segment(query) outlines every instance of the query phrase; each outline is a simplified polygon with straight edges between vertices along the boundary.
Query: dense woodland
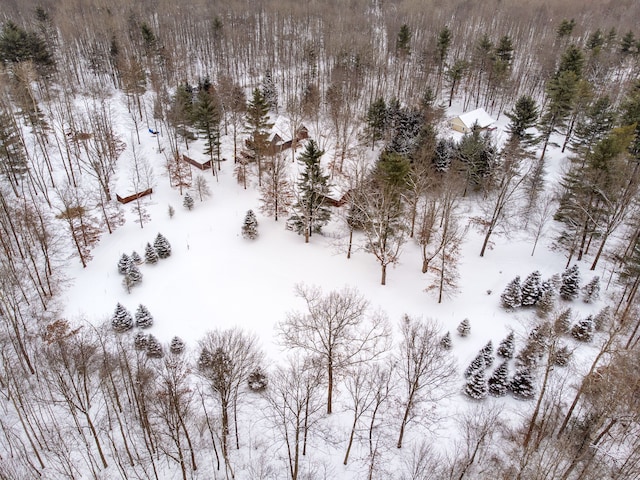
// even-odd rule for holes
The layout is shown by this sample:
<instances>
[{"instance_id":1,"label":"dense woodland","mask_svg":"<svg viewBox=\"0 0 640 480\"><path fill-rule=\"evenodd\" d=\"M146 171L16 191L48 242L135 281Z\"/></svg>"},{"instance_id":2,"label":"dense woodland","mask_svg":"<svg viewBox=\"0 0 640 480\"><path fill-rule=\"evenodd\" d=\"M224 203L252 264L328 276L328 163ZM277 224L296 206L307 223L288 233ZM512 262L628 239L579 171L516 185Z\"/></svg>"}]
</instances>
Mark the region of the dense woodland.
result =
<instances>
[{"instance_id":1,"label":"dense woodland","mask_svg":"<svg viewBox=\"0 0 640 480\"><path fill-rule=\"evenodd\" d=\"M200 2L68 0L41 2L4 0L0 25L0 479L214 478L281 479L351 478L384 479L640 479L640 327L637 290L640 283L640 29L640 4L635 0L566 2L523 1L250 1ZM393 325L354 288L326 292L300 283L295 292L307 308L290 313L276 324L279 341L292 352L280 362L265 361L258 338L243 329L212 330L196 345L187 346L177 337L165 345L143 331L154 319L142 304L134 313L119 305L108 323L75 323L60 316L66 264L73 260L89 266L95 244L121 226L125 218L113 186L122 152L132 151L131 194L165 181L182 194L188 210L212 188L182 160L193 141L203 141L215 175L221 170L221 139L233 142L234 158L222 168L232 168L241 188L259 188L263 212L311 242L331 219L343 222L353 238L360 238L379 265L383 285L407 242L419 244L423 261L415 267L432 278L430 289L442 303L460 287L456 273L461 241L470 227L483 233L481 256L498 255L491 240L512 230L530 231L533 252L551 223L555 225L554 247L566 256L555 277L543 280L538 272L512 280L500 297L505 310L530 309L532 322L528 337L486 346L469 367L456 365L450 353L451 335L468 335L468 321L452 333L441 331L436 321L407 317ZM146 160L135 153L139 138L118 136L111 104L121 94L134 123L162 133L167 171L153 181ZM509 118L505 139L477 129L455 141L443 132L447 106L467 111L481 106L495 118ZM123 255L117 266L127 290L143 280L138 264L161 262L171 255L171 244L161 234L139 255ZM289 118L293 137L303 123L320 134L288 152L273 152L268 145L270 119L279 114ZM434 406L459 393L462 372L471 408L460 419L440 418ZM486 397L508 395L523 400L521 417L506 420ZM578 320L567 306L575 298L591 302L606 297L605 309ZM568 158L559 183L545 182L550 154L562 150ZM588 345L588 366L573 367L567 339ZM448 422L450 443L438 446L427 440L432 426ZM607 276L580 286L575 262ZM255 213L249 212L241 229L245 240L257 238ZM348 193L339 209L326 202L335 186ZM141 228L150 220L142 198L133 207ZM301 174L292 182L287 173L295 157ZM348 419L348 428L332 428L336 414ZM276 445L271 444L260 428L278 433ZM325 152L333 158L326 169L319 162Z\"/></svg>"}]
</instances>

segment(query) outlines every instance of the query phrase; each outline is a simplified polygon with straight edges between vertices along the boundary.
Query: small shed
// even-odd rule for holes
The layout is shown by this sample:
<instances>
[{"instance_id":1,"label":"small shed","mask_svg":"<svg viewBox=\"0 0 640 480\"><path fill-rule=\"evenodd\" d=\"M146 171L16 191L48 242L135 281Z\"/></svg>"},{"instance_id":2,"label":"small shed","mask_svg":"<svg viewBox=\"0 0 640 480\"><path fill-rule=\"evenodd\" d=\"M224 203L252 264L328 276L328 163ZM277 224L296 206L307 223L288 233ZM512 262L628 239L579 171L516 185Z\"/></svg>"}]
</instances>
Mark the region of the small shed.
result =
<instances>
[{"instance_id":1,"label":"small shed","mask_svg":"<svg viewBox=\"0 0 640 480\"><path fill-rule=\"evenodd\" d=\"M153 193L153 188L149 188L143 191L139 192L138 192L128 196L122 197L116 193L116 197L117 201L123 204L126 204L143 197L149 195Z\"/></svg>"},{"instance_id":2,"label":"small shed","mask_svg":"<svg viewBox=\"0 0 640 480\"><path fill-rule=\"evenodd\" d=\"M491 129L495 121L484 109L480 108L475 110L468 112L449 120L450 127L454 130L463 133L470 133L474 125L477 124L480 129Z\"/></svg>"},{"instance_id":3,"label":"small shed","mask_svg":"<svg viewBox=\"0 0 640 480\"><path fill-rule=\"evenodd\" d=\"M201 170L206 170L211 168L211 159L205 160L204 159L200 160L194 159L187 156L183 154L183 161Z\"/></svg>"}]
</instances>

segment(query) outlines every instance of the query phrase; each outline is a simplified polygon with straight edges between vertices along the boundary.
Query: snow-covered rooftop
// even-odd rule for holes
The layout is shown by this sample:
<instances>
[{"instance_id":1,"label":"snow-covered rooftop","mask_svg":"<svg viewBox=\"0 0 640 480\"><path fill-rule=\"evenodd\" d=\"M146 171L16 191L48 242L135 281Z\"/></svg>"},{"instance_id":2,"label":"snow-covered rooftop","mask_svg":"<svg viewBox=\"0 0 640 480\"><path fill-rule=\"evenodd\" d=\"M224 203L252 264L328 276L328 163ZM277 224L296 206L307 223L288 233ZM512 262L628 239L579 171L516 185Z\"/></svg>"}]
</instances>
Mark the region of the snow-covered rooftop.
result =
<instances>
[{"instance_id":1,"label":"snow-covered rooftop","mask_svg":"<svg viewBox=\"0 0 640 480\"><path fill-rule=\"evenodd\" d=\"M485 128L496 122L482 107L477 109L463 114L458 117L463 124L470 129L476 122L480 128Z\"/></svg>"},{"instance_id":2,"label":"snow-covered rooftop","mask_svg":"<svg viewBox=\"0 0 640 480\"><path fill-rule=\"evenodd\" d=\"M272 141L277 134L283 141L291 140L292 136L292 126L290 120L284 116L280 115L274 120L274 124L271 130L271 133L269 137L269 141Z\"/></svg>"}]
</instances>

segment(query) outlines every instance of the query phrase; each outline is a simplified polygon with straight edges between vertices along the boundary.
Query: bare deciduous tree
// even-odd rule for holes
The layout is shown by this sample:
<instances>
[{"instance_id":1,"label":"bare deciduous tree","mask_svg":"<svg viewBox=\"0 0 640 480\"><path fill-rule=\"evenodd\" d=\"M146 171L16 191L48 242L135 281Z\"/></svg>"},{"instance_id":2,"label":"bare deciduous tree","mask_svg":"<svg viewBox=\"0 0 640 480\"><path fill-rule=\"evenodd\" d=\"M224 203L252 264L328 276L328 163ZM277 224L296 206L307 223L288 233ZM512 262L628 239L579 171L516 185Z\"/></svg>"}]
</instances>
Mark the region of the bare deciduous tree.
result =
<instances>
[{"instance_id":1,"label":"bare deciduous tree","mask_svg":"<svg viewBox=\"0 0 640 480\"><path fill-rule=\"evenodd\" d=\"M219 401L222 413L222 419L221 432L223 456L228 463L228 437L230 433L230 419L233 414L235 432L236 448L239 448L237 413L238 402L241 394L241 388L247 380L249 374L261 364L263 355L258 346L256 337L246 333L237 328L228 330L208 332L200 342L201 351L198 361L198 368L201 375L208 381L209 385Z\"/></svg>"},{"instance_id":2,"label":"bare deciduous tree","mask_svg":"<svg viewBox=\"0 0 640 480\"><path fill-rule=\"evenodd\" d=\"M369 304L357 290L347 287L339 291L332 291L325 295L320 288L301 285L296 285L296 294L303 299L307 307L307 312L290 312L285 320L276 326L283 345L303 350L317 357L326 373L327 391L327 413L332 413L332 403L335 384L347 368L372 360L380 356L387 348L389 333L386 316L379 312L369 313Z\"/></svg>"},{"instance_id":3,"label":"bare deciduous tree","mask_svg":"<svg viewBox=\"0 0 640 480\"><path fill-rule=\"evenodd\" d=\"M405 315L401 321L400 327L402 336L397 357L397 372L401 383L402 395L399 399L402 409L402 413L397 448L401 448L407 425L412 420L416 418L420 404L427 402L437 402L450 394L449 385L456 371L454 362L447 351L440 346L441 332L432 320L423 321Z\"/></svg>"},{"instance_id":4,"label":"bare deciduous tree","mask_svg":"<svg viewBox=\"0 0 640 480\"><path fill-rule=\"evenodd\" d=\"M300 475L300 457L306 454L306 443L309 430L318 419L318 414L322 406L320 391L322 373L311 357L302 357L294 354L289 360L288 364L275 370L272 374L267 395L267 400L269 404L269 411L267 415L272 424L282 433L287 453L288 469L291 480L297 480Z\"/></svg>"}]
</instances>

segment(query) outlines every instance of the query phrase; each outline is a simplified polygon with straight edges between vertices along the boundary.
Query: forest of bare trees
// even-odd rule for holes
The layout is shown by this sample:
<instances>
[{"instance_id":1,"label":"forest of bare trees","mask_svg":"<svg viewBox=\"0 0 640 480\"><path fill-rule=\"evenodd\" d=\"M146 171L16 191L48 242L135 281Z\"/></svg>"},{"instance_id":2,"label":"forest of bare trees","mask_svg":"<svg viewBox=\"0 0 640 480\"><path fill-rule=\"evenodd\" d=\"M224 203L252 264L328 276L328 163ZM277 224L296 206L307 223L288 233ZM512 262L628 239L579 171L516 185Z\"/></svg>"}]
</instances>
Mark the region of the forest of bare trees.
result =
<instances>
[{"instance_id":1,"label":"forest of bare trees","mask_svg":"<svg viewBox=\"0 0 640 480\"><path fill-rule=\"evenodd\" d=\"M383 479L640 479L640 405L638 288L640 280L640 4L635 0L564 2L503 0L471 1L317 1L135 2L94 0L4 1L0 24L0 479L223 478L279 479L352 478ZM275 339L285 350L278 362L266 358L260 340L242 328L212 329L197 344L185 346L178 336L165 345L151 335L131 333L132 315L118 311L111 320L62 318L68 263L89 266L97 243L124 224L123 206L115 198L118 172L135 194L163 182L202 201L212 194L203 175L193 176L184 159L195 139L201 139L216 182L222 169L231 169L242 188L259 184L264 214L306 222L298 231L308 241L335 213L349 230L348 259L354 242L379 265L381 284L391 283L405 244L414 243L420 252L425 293L444 303L464 286L459 283L460 244L472 228L484 237L479 256L492 257L495 237L521 230L531 238L531 256L554 220L553 247L566 257L564 279L532 280L502 298L507 310L531 306L527 329L516 351L498 348L495 353L518 367L508 386L491 367L493 350L488 348L467 376L468 410L455 418L442 406L462 389L449 335L430 317L389 319L353 287L328 291L300 283L295 291L305 305L276 321ZM288 116L294 138L303 122L322 134L306 144L311 158L332 157L325 169L317 162L296 181L285 174L294 155L268 149L269 114ZM466 110L482 107L495 118L509 117L506 139L476 129L454 141L442 133L446 107L455 104ZM603 275L585 295L585 303L597 297L601 281L606 306L591 319L579 319L561 303L572 296L569 269L577 260ZM154 171L138 149L140 128L163 132L166 172ZM565 151L568 161L556 186L544 183L551 150ZM482 400L509 392L523 404L518 418L503 418L500 403ZM114 103L121 100L136 129L127 139L118 133ZM591 344L581 366L570 364L567 338ZM330 185L349 186L341 212L325 203ZM137 196L132 204L140 229L151 220L143 201ZM221 159L221 137L232 139L233 159ZM427 441L437 429L448 430L446 446ZM119 165L124 150L131 152L132 170L123 173Z\"/></svg>"}]
</instances>

